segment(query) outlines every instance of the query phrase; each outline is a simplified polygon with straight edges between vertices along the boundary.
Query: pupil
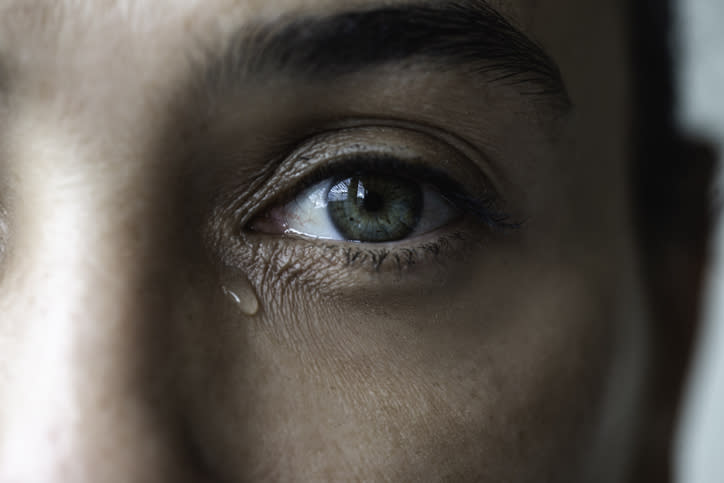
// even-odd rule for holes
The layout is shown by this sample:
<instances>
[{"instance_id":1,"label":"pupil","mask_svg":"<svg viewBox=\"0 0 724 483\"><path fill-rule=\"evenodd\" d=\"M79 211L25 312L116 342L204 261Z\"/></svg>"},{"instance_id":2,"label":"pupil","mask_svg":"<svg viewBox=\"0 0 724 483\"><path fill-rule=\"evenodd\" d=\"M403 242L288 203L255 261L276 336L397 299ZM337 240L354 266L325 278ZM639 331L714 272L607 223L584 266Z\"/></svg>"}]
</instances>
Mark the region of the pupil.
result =
<instances>
[{"instance_id":1,"label":"pupil","mask_svg":"<svg viewBox=\"0 0 724 483\"><path fill-rule=\"evenodd\" d=\"M384 206L384 199L377 192L365 190L365 194L362 201L362 205L365 210L369 212L376 212L381 210Z\"/></svg>"}]
</instances>

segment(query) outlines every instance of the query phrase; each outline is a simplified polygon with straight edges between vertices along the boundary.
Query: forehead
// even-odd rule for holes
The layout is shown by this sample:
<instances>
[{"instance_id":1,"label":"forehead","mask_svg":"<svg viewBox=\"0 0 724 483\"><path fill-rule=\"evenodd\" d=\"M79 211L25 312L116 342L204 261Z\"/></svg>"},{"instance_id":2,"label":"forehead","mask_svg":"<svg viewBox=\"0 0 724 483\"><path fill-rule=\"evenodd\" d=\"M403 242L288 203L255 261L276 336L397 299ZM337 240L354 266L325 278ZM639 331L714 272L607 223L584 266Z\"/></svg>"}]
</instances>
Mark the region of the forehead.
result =
<instances>
[{"instance_id":1,"label":"forehead","mask_svg":"<svg viewBox=\"0 0 724 483\"><path fill-rule=\"evenodd\" d=\"M114 114L149 112L148 105L162 105L175 87L187 81L191 75L190 67L223 50L229 39L263 24L274 25L277 20L301 17L319 17L344 12L410 4L421 5L444 5L450 3L443 0L265 0L0 0L0 85L16 99L23 99L26 107L43 102L45 111L51 100L62 99L64 113L68 103L88 114L87 119L107 118L103 110L123 97L125 109L117 110ZM488 4L508 18L512 24L540 45L559 66L573 102L584 107L586 103L597 103L608 111L613 96L620 103L626 60L622 2L585 0L489 0ZM608 79L606 93L600 91L601 78ZM483 4L482 0L458 2L473 6ZM140 109L132 109L134 100Z\"/></svg>"},{"instance_id":2,"label":"forehead","mask_svg":"<svg viewBox=\"0 0 724 483\"><path fill-rule=\"evenodd\" d=\"M329 14L343 10L352 10L404 4L443 4L444 0L330 0L75 0L0 0L0 16L2 45L0 49L17 48L17 39L39 38L78 45L80 41L92 41L91 32L103 33L109 42L122 38L143 42L176 36L188 39L209 38L224 34L226 28L234 28L246 22L269 21L284 15ZM520 29L545 37L551 31L569 30L577 25L597 26L619 21L618 8L621 2L597 2L589 0L550 0L543 2L536 0L471 0L459 2L472 5L486 3L510 18ZM579 34L584 33L585 29L576 29ZM619 32L617 27L611 34Z\"/></svg>"}]
</instances>

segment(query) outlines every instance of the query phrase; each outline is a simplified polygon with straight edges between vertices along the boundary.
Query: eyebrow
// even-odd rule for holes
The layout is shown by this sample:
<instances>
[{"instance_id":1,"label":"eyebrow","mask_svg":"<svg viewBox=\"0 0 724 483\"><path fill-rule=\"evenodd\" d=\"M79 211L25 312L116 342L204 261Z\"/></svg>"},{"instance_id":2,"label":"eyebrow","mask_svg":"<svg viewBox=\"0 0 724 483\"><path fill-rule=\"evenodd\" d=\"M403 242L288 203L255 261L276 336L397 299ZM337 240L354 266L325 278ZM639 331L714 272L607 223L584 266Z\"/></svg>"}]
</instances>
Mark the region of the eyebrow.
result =
<instances>
[{"instance_id":1,"label":"eyebrow","mask_svg":"<svg viewBox=\"0 0 724 483\"><path fill-rule=\"evenodd\" d=\"M570 100L558 66L540 46L515 27L500 13L482 0L464 0L425 4L405 4L358 11L342 12L320 17L302 16L260 25L251 30L247 27L232 37L226 49L207 72L207 80L216 85L237 82L246 76L280 72L295 78L327 80L379 66L424 60L444 69L466 67L469 73L486 76L487 82L503 82L518 86L522 93L545 97L564 109L570 106Z\"/></svg>"}]
</instances>

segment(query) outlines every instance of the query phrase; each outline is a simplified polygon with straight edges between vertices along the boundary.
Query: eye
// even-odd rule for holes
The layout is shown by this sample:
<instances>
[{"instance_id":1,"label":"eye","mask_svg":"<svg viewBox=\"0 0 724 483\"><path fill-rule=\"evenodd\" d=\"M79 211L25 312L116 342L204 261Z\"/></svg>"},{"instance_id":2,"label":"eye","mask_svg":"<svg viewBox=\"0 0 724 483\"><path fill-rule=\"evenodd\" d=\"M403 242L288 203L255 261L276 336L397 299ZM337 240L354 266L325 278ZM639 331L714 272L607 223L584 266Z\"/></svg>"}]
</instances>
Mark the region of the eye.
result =
<instances>
[{"instance_id":1,"label":"eye","mask_svg":"<svg viewBox=\"0 0 724 483\"><path fill-rule=\"evenodd\" d=\"M257 231L271 233L285 233L320 239L373 243L395 242L423 235L448 224L461 216L461 211L431 184L413 178L381 171L367 170L345 175L331 176L306 188L285 204L274 208L253 223L252 228Z\"/></svg>"},{"instance_id":2,"label":"eye","mask_svg":"<svg viewBox=\"0 0 724 483\"><path fill-rule=\"evenodd\" d=\"M416 264L439 257L439 253L450 247L451 258L465 248L476 246L474 241L517 227L502 210L505 205L485 159L463 142L433 128L424 131L398 126L365 126L361 125L327 131L309 138L283 157L280 165L253 193L244 204L238 205L232 211L241 215L241 241L255 243L275 243L274 247L303 248L305 259L349 265L354 261L370 259L375 272L379 272L383 260L391 260L390 267ZM361 253L349 252L350 244L360 245ZM314 253L325 254L314 259Z\"/></svg>"}]
</instances>

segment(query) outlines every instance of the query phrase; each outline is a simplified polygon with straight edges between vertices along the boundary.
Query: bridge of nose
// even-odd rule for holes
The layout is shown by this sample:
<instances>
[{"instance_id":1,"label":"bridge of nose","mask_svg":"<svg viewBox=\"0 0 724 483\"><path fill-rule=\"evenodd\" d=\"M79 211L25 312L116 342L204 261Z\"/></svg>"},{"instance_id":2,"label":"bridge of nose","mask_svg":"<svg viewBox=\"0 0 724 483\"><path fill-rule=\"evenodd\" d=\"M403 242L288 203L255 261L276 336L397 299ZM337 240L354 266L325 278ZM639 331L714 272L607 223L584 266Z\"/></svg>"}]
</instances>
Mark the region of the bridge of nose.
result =
<instances>
[{"instance_id":1,"label":"bridge of nose","mask_svg":"<svg viewBox=\"0 0 724 483\"><path fill-rule=\"evenodd\" d=\"M0 279L0 481L202 481L193 451L187 450L182 403L194 399L194 384L186 384L185 370L197 374L195 381L206 381L210 376L198 351L181 349L214 337L206 335L216 294L214 271L200 242L197 220L189 220L186 208L195 202L182 184L190 180L180 163L178 146L168 146L179 113L188 60L180 39L188 37L187 22L163 20L164 29L149 28L146 32L151 39L139 37L121 21L122 33L112 32L113 18L92 17L95 27L77 26L84 42L74 42L72 27L63 26L63 37L39 35L13 46L8 41L0 50L23 60L10 63L2 86L11 102L0 104L0 176L13 180L7 203L9 236Z\"/></svg>"},{"instance_id":2,"label":"bridge of nose","mask_svg":"<svg viewBox=\"0 0 724 483\"><path fill-rule=\"evenodd\" d=\"M173 396L167 390L164 345L158 338L173 321L169 308L175 291L176 272L184 269L183 248L174 245L175 223L167 201L162 179L141 138L135 149L112 149L112 144L86 145L78 139L94 137L91 132L60 135L36 124L30 135L14 140L10 154L15 183L10 218L10 238L0 290L0 333L8 350L0 354L0 394L0 479L18 477L22 481L166 481L170 476L181 482L177 473L183 466L175 444Z\"/></svg>"}]
</instances>

